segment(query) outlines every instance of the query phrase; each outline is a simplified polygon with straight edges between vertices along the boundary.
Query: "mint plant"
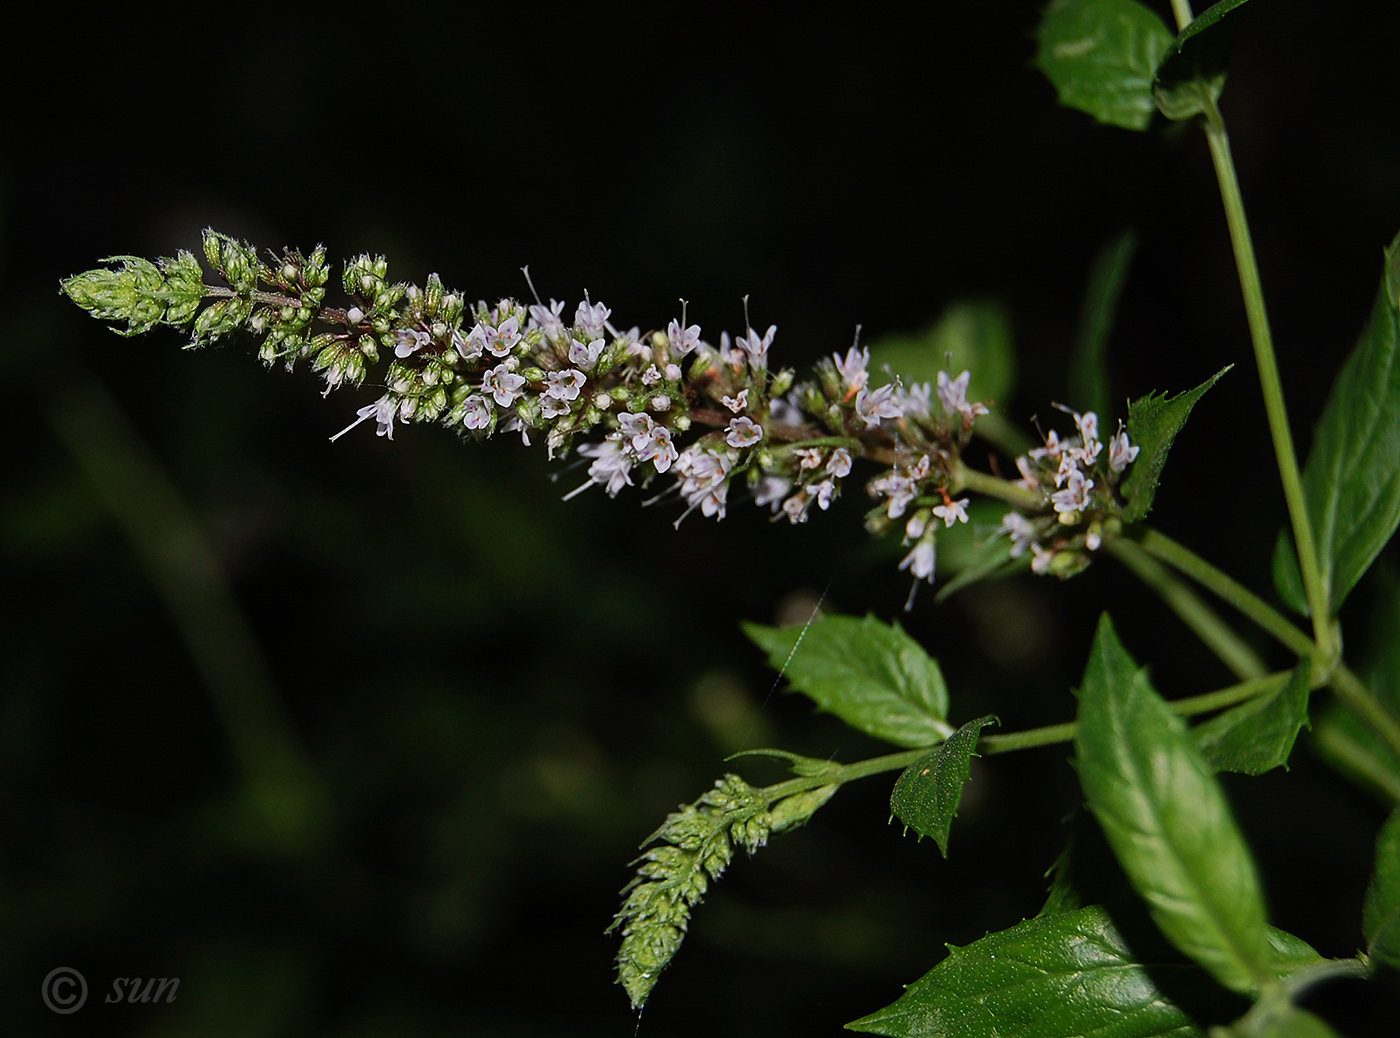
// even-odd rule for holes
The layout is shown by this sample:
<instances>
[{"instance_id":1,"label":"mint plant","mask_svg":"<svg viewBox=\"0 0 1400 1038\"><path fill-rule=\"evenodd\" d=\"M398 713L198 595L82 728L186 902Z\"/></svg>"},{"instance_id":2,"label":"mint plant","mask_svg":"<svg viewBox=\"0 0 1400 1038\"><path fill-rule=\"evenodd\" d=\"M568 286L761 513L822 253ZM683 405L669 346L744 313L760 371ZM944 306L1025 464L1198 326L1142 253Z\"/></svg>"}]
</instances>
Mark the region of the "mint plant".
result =
<instances>
[{"instance_id":1,"label":"mint plant","mask_svg":"<svg viewBox=\"0 0 1400 1038\"><path fill-rule=\"evenodd\" d=\"M1065 416L1033 438L971 389L983 370L953 370L935 348L913 358L879 344L836 348L806 376L780 365L775 327L745 326L710 337L680 309L644 332L589 297L573 306L550 298L470 302L432 275L420 286L390 279L385 258L363 255L344 264L334 302L326 250L268 252L210 229L203 238L203 265L191 251L153 261L120 255L61 284L71 301L133 336L163 325L188 330L192 347L250 335L265 365L310 365L325 393L375 387L334 441L372 420L377 436L435 421L476 442L509 432L561 459L577 454L588 468L566 499L596 487L614 498L636 486L651 504L719 520L744 498L779 522L804 524L863 481L869 534L898 541L914 609L921 585L941 599L978 580L1074 577L1101 559L1126 567L1237 677L1233 685L1167 701L1121 640L1108 611L1097 622L1071 720L1024 729L950 688L935 658L894 621L826 614L789 628L750 624L744 631L794 689L853 728L899 750L848 764L771 748L748 751L786 765L793 777L760 787L731 772L646 838L611 929L619 937L618 981L639 1010L682 944L692 914L735 857L808 822L848 781L895 774L889 813L947 855L972 757L1069 744L1085 803L1039 915L950 952L896 1001L847 1026L880 1035L1286 1036L1336 1033L1296 1001L1308 988L1335 977L1383 978L1400 966L1400 592L1383 587L1380 666L1362 676L1344 656L1339 611L1400 524L1400 234L1385 249L1371 319L1337 378L1302 467L1292 438L1254 251L1218 98L1246 0L1224 0L1194 19L1185 0L1172 0L1177 33L1137 0L1053 0L1037 31L1037 63L1065 103L1108 125L1143 133L1174 122L1200 126L1219 181L1286 511L1273 558L1278 607L1148 521L1176 439L1240 356L1168 392L1144 392L1113 414L1103 373L1112 312L1134 245L1126 238L1109 246L1088 291L1089 332L1074 363L1087 400L1055 405ZM1390 802L1364 904L1355 906L1359 954L1324 959L1299 935L1269 925L1261 869L1237 825L1219 773L1261 774L1286 764L1303 727L1313 727L1334 765ZM1275 641L1293 662L1275 671L1221 613L1222 606ZM1000 463L976 465L972 443L999 450Z\"/></svg>"}]
</instances>

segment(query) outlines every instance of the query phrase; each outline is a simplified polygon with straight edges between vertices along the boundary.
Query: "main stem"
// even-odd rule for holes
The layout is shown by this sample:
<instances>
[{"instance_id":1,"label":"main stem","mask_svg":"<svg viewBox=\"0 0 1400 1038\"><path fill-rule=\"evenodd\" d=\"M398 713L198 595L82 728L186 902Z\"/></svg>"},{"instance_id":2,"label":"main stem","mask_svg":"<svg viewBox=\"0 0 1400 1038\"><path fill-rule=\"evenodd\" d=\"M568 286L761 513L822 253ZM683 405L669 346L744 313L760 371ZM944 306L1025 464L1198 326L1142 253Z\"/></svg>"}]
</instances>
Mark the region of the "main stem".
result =
<instances>
[{"instance_id":1,"label":"main stem","mask_svg":"<svg viewBox=\"0 0 1400 1038\"><path fill-rule=\"evenodd\" d=\"M1209 100L1204 126L1221 193L1235 257L1277 463L1292 526L1302 578L1311 615L1315 642L1325 659L1333 659L1337 650L1329 622L1327 597L1318 564L1298 463L1292 440L1253 246L1224 123L1214 100Z\"/></svg>"}]
</instances>

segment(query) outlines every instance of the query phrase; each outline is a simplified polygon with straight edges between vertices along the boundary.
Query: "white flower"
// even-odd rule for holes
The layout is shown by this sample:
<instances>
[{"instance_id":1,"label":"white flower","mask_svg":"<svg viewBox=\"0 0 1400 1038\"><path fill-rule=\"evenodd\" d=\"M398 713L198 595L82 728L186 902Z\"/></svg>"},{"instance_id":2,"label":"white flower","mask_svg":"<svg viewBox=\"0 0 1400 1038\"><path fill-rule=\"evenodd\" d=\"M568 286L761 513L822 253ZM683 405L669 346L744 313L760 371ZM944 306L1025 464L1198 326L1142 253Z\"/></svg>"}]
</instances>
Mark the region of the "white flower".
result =
<instances>
[{"instance_id":1,"label":"white flower","mask_svg":"<svg viewBox=\"0 0 1400 1038\"><path fill-rule=\"evenodd\" d=\"M1134 460L1140 451L1140 446L1130 445L1127 433L1121 427L1109 443L1109 466L1112 473L1120 473Z\"/></svg>"},{"instance_id":2,"label":"white flower","mask_svg":"<svg viewBox=\"0 0 1400 1038\"><path fill-rule=\"evenodd\" d=\"M928 382L909 385L906 389L896 389L895 398L905 415L911 415L927 418L930 414L930 404L932 393L932 388Z\"/></svg>"},{"instance_id":3,"label":"white flower","mask_svg":"<svg viewBox=\"0 0 1400 1038\"><path fill-rule=\"evenodd\" d=\"M571 401L578 398L581 390L586 381L586 376L580 371L576 369L569 369L563 372L548 372L545 377L546 387L544 396L563 401Z\"/></svg>"},{"instance_id":4,"label":"white flower","mask_svg":"<svg viewBox=\"0 0 1400 1038\"><path fill-rule=\"evenodd\" d=\"M476 430L486 428L489 424L491 417L491 410L489 401L484 397L478 394L472 394L464 401L464 408L463 423L467 429Z\"/></svg>"},{"instance_id":5,"label":"white flower","mask_svg":"<svg viewBox=\"0 0 1400 1038\"><path fill-rule=\"evenodd\" d=\"M828 510L833 499L836 487L835 481L829 479L810 484L807 488L808 493L814 496L821 510Z\"/></svg>"},{"instance_id":6,"label":"white flower","mask_svg":"<svg viewBox=\"0 0 1400 1038\"><path fill-rule=\"evenodd\" d=\"M1068 516L1084 510L1089 505L1089 491L1096 484L1076 468L1067 477L1065 488L1052 494L1051 498L1056 512Z\"/></svg>"},{"instance_id":7,"label":"white flower","mask_svg":"<svg viewBox=\"0 0 1400 1038\"><path fill-rule=\"evenodd\" d=\"M566 304L562 301L557 301L551 298L549 308L542 305L533 305L528 308L532 325L539 328L547 339L557 342L563 340L565 329L563 322L559 315Z\"/></svg>"},{"instance_id":8,"label":"white flower","mask_svg":"<svg viewBox=\"0 0 1400 1038\"><path fill-rule=\"evenodd\" d=\"M745 411L748 406L748 389L746 388L739 393L737 397L723 396L721 400L722 404L733 413L739 414Z\"/></svg>"},{"instance_id":9,"label":"white flower","mask_svg":"<svg viewBox=\"0 0 1400 1038\"><path fill-rule=\"evenodd\" d=\"M778 475L768 474L761 478L755 492L755 503L760 506L771 505L773 510L777 510L779 500L785 496L791 488L792 484L790 480Z\"/></svg>"},{"instance_id":10,"label":"white flower","mask_svg":"<svg viewBox=\"0 0 1400 1038\"><path fill-rule=\"evenodd\" d=\"M650 443L656 425L647 413L638 413L624 412L619 417L623 438L635 453L640 454Z\"/></svg>"},{"instance_id":11,"label":"white flower","mask_svg":"<svg viewBox=\"0 0 1400 1038\"><path fill-rule=\"evenodd\" d=\"M849 451L843 447L838 447L833 451L826 468L827 473L838 478L843 478L850 474L852 466L852 461Z\"/></svg>"},{"instance_id":12,"label":"white flower","mask_svg":"<svg viewBox=\"0 0 1400 1038\"><path fill-rule=\"evenodd\" d=\"M899 518L917 495L917 486L914 480L893 471L887 475L871 480L866 489L872 497L885 497L887 501L887 516L892 519Z\"/></svg>"},{"instance_id":13,"label":"white flower","mask_svg":"<svg viewBox=\"0 0 1400 1038\"><path fill-rule=\"evenodd\" d=\"M785 501L781 507L792 525L807 522L811 499L805 488L799 490Z\"/></svg>"},{"instance_id":14,"label":"white flower","mask_svg":"<svg viewBox=\"0 0 1400 1038\"><path fill-rule=\"evenodd\" d=\"M1029 453L1030 457L1039 460L1046 458L1057 458L1064 452L1068 445L1059 439L1057 432L1052 429L1045 438L1045 447L1032 449Z\"/></svg>"},{"instance_id":15,"label":"white flower","mask_svg":"<svg viewBox=\"0 0 1400 1038\"><path fill-rule=\"evenodd\" d=\"M736 417L730 421L726 441L731 447L742 448L750 447L758 443L763 439L764 431L762 427L747 417Z\"/></svg>"},{"instance_id":16,"label":"white flower","mask_svg":"<svg viewBox=\"0 0 1400 1038\"><path fill-rule=\"evenodd\" d=\"M869 378L867 367L870 359L869 348L863 348L859 353L854 345L848 351L844 360L837 354L832 355L837 369L844 381L849 393L855 393L865 388Z\"/></svg>"},{"instance_id":17,"label":"white flower","mask_svg":"<svg viewBox=\"0 0 1400 1038\"><path fill-rule=\"evenodd\" d=\"M1032 490L1040 489L1040 481L1038 477L1031 469L1029 459L1023 455L1016 458L1016 465L1022 476L1016 483Z\"/></svg>"},{"instance_id":18,"label":"white flower","mask_svg":"<svg viewBox=\"0 0 1400 1038\"><path fill-rule=\"evenodd\" d=\"M451 336L451 343L461 357L466 360L473 360L481 356L483 349L482 342L478 339L464 336L460 329L453 329Z\"/></svg>"},{"instance_id":19,"label":"white flower","mask_svg":"<svg viewBox=\"0 0 1400 1038\"><path fill-rule=\"evenodd\" d=\"M746 336L739 338L738 345L748 356L751 367L756 371L765 369L767 352L774 338L776 331L776 325L770 325L765 334L761 339L756 331L750 327Z\"/></svg>"},{"instance_id":20,"label":"white flower","mask_svg":"<svg viewBox=\"0 0 1400 1038\"><path fill-rule=\"evenodd\" d=\"M572 339L569 351L570 362L585 371L592 371L596 365L605 345L604 339L596 338L586 344L576 339Z\"/></svg>"},{"instance_id":21,"label":"white flower","mask_svg":"<svg viewBox=\"0 0 1400 1038\"><path fill-rule=\"evenodd\" d=\"M909 569L916 579L925 579L932 583L936 559L935 541L933 537L929 536L920 539L899 564L899 570Z\"/></svg>"},{"instance_id":22,"label":"white flower","mask_svg":"<svg viewBox=\"0 0 1400 1038\"><path fill-rule=\"evenodd\" d=\"M629 471L632 463L625 453L620 440L610 439L601 442L581 445L578 450L581 455L596 458L589 469L590 481L578 488L564 499L567 500L593 483L603 485L610 497L614 497L624 486L631 485Z\"/></svg>"},{"instance_id":23,"label":"white flower","mask_svg":"<svg viewBox=\"0 0 1400 1038\"><path fill-rule=\"evenodd\" d=\"M378 400L357 410L357 419L348 426L329 438L333 442L369 418L374 417L377 423L376 436L386 436L392 441L394 419L398 409L399 400L387 394Z\"/></svg>"},{"instance_id":24,"label":"white flower","mask_svg":"<svg viewBox=\"0 0 1400 1038\"><path fill-rule=\"evenodd\" d=\"M645 370L641 376L641 380L643 384L649 387L658 384L662 379L662 375L658 368L653 364Z\"/></svg>"},{"instance_id":25,"label":"white flower","mask_svg":"<svg viewBox=\"0 0 1400 1038\"><path fill-rule=\"evenodd\" d=\"M822 452L816 448L795 448L792 453L799 461L799 470L813 470L821 465L823 458Z\"/></svg>"},{"instance_id":26,"label":"white flower","mask_svg":"<svg viewBox=\"0 0 1400 1038\"><path fill-rule=\"evenodd\" d=\"M589 339L599 339L603 334L611 310L601 303L593 304L585 302L578 304L575 317L575 325L586 334Z\"/></svg>"},{"instance_id":27,"label":"white flower","mask_svg":"<svg viewBox=\"0 0 1400 1038\"><path fill-rule=\"evenodd\" d=\"M1024 516L1015 512L1010 512L1003 516L1001 529L1008 533L1012 542L1010 557L1019 558L1025 551L1028 546L1034 548L1038 551L1038 546L1033 543L1037 533L1036 525Z\"/></svg>"},{"instance_id":28,"label":"white flower","mask_svg":"<svg viewBox=\"0 0 1400 1038\"><path fill-rule=\"evenodd\" d=\"M966 507L970 499L964 498L956 501L945 499L946 504L935 506L932 510L932 514L944 520L945 526L950 528L958 522L967 523L969 519L966 511Z\"/></svg>"},{"instance_id":29,"label":"white flower","mask_svg":"<svg viewBox=\"0 0 1400 1038\"><path fill-rule=\"evenodd\" d=\"M693 351L700 343L701 326L695 325L683 328L679 320L672 320L668 326L667 335L670 347L676 356L682 357Z\"/></svg>"},{"instance_id":30,"label":"white flower","mask_svg":"<svg viewBox=\"0 0 1400 1038\"><path fill-rule=\"evenodd\" d=\"M540 397L541 415L548 420L570 413L570 404L568 400L545 395Z\"/></svg>"},{"instance_id":31,"label":"white flower","mask_svg":"<svg viewBox=\"0 0 1400 1038\"><path fill-rule=\"evenodd\" d=\"M682 481L681 492L692 510L698 507L705 516L724 518L729 474L738 456L727 451L706 450L697 443L680 453L674 465Z\"/></svg>"},{"instance_id":32,"label":"white flower","mask_svg":"<svg viewBox=\"0 0 1400 1038\"><path fill-rule=\"evenodd\" d=\"M672 442L670 431L664 427L657 427L652 431L649 441L646 446L638 451L638 460L643 461L652 461L658 473L665 473L678 458L678 453Z\"/></svg>"},{"instance_id":33,"label":"white flower","mask_svg":"<svg viewBox=\"0 0 1400 1038\"><path fill-rule=\"evenodd\" d=\"M945 371L939 371L937 378L937 392L945 414L950 416L959 412L966 420L990 413L982 403L969 403L965 397L970 378L970 371L965 370L955 379L950 379Z\"/></svg>"},{"instance_id":34,"label":"white flower","mask_svg":"<svg viewBox=\"0 0 1400 1038\"><path fill-rule=\"evenodd\" d=\"M402 328L395 331L395 356L401 359L407 357L429 343L431 338L427 332L418 329Z\"/></svg>"},{"instance_id":35,"label":"white flower","mask_svg":"<svg viewBox=\"0 0 1400 1038\"><path fill-rule=\"evenodd\" d=\"M508 407L519 397L526 380L521 376L510 371L504 363L484 373L481 385L482 389L493 395L497 404L502 407Z\"/></svg>"},{"instance_id":36,"label":"white flower","mask_svg":"<svg viewBox=\"0 0 1400 1038\"><path fill-rule=\"evenodd\" d=\"M892 397L896 387L892 384L887 384L871 392L867 389L861 389L856 396L856 413L864 421L867 428L878 426L883 418L899 419L903 417L903 412L897 400Z\"/></svg>"}]
</instances>

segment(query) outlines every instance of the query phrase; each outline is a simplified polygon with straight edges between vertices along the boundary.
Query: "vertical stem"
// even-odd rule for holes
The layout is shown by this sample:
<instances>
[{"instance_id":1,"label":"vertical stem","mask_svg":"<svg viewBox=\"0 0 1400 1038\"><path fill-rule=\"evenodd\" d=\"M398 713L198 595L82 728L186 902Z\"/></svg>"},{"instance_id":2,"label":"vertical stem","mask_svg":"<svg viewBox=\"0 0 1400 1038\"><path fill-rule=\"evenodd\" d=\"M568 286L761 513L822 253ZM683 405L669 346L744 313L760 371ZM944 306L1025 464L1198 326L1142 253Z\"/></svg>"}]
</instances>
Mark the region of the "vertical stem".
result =
<instances>
[{"instance_id":1,"label":"vertical stem","mask_svg":"<svg viewBox=\"0 0 1400 1038\"><path fill-rule=\"evenodd\" d=\"M1290 432L1257 265L1224 123L1214 101L1210 101L1204 126L1221 193L1235 257L1278 467L1291 521L1316 642L1324 657L1331 659L1337 651L1328 619L1327 597L1319 568L1302 486L1302 480Z\"/></svg>"},{"instance_id":2,"label":"vertical stem","mask_svg":"<svg viewBox=\"0 0 1400 1038\"><path fill-rule=\"evenodd\" d=\"M1192 9L1188 0L1172 0L1172 7L1174 16L1178 26L1178 32L1183 31L1190 23L1193 19Z\"/></svg>"}]
</instances>

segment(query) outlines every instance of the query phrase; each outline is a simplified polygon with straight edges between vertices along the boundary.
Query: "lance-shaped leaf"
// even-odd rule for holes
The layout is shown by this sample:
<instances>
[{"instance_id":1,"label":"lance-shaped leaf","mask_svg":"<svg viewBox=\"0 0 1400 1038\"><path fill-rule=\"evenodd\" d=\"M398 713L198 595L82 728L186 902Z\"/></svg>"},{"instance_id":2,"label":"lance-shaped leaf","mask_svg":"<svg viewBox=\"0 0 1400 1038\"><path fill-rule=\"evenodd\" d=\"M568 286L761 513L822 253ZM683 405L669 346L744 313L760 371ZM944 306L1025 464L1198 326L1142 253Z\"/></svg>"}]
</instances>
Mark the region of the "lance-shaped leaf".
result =
<instances>
[{"instance_id":1,"label":"lance-shaped leaf","mask_svg":"<svg viewBox=\"0 0 1400 1038\"><path fill-rule=\"evenodd\" d=\"M809 696L820 708L834 714L852 726L875 737L906 747L930 746L941 742L952 730L945 720L948 706L947 687L938 664L896 623L885 623L869 615L862 619L844 616L821 616L809 625L778 628L749 623L742 626L745 632L768 656L770 664L787 677L792 688Z\"/></svg>"},{"instance_id":2,"label":"lance-shaped leaf","mask_svg":"<svg viewBox=\"0 0 1400 1038\"><path fill-rule=\"evenodd\" d=\"M1206 111L1218 99L1224 84L1229 53L1240 22L1238 11L1248 0L1221 0L1192 21L1170 45L1154 77L1153 92L1159 109L1170 119L1179 120L1191 118Z\"/></svg>"},{"instance_id":3,"label":"lance-shaped leaf","mask_svg":"<svg viewBox=\"0 0 1400 1038\"><path fill-rule=\"evenodd\" d=\"M1101 619L1081 688L1076 739L1076 765L1088 804L1135 889L1146 902L1159 928L1179 949L1210 971L1221 983L1237 991L1250 991L1269 978L1269 952L1262 897L1254 862L1233 819L1221 787L1196 748L1183 722L1155 691L1119 641L1106 613Z\"/></svg>"},{"instance_id":4,"label":"lance-shaped leaf","mask_svg":"<svg viewBox=\"0 0 1400 1038\"><path fill-rule=\"evenodd\" d=\"M1100 122L1128 129L1144 130L1157 110L1152 91L1153 75L1174 38L1157 14L1136 0L1054 0L1047 7L1037 33L1036 64L1056 88L1061 104L1084 111Z\"/></svg>"},{"instance_id":5,"label":"lance-shaped leaf","mask_svg":"<svg viewBox=\"0 0 1400 1038\"><path fill-rule=\"evenodd\" d=\"M1035 918L960 948L949 946L949 955L922 978L907 987L903 996L886 1008L847 1025L850 1030L902 1038L929 1036L1015 1035L1019 1038L1066 1038L1089 1035L1099 1038L1194 1038L1205 1033L1158 988L1147 968L1139 963L1105 908L1093 906ZM1191 967L1171 968L1182 973Z\"/></svg>"},{"instance_id":6,"label":"lance-shaped leaf","mask_svg":"<svg viewBox=\"0 0 1400 1038\"><path fill-rule=\"evenodd\" d=\"M946 859L950 827L960 801L964 785L970 777L970 764L981 729L992 723L999 723L994 715L986 715L962 726L939 747L907 768L896 781L891 798L891 812L921 837L933 837Z\"/></svg>"},{"instance_id":7,"label":"lance-shaped leaf","mask_svg":"<svg viewBox=\"0 0 1400 1038\"><path fill-rule=\"evenodd\" d=\"M1334 617L1352 589L1400 524L1400 371L1400 233L1386 250L1383 275L1368 326L1342 369L1325 406L1303 474L1304 490L1323 582L1328 591L1329 611ZM1282 597L1293 608L1306 612L1293 545L1284 542L1275 553L1275 582Z\"/></svg>"},{"instance_id":8,"label":"lance-shaped leaf","mask_svg":"<svg viewBox=\"0 0 1400 1038\"><path fill-rule=\"evenodd\" d=\"M1119 490L1125 501L1123 520L1128 523L1140 520L1150 512L1170 448L1197 401L1233 365L1229 365L1192 390L1168 398L1165 393L1153 393L1129 403L1127 429L1130 440L1142 449Z\"/></svg>"},{"instance_id":9,"label":"lance-shaped leaf","mask_svg":"<svg viewBox=\"0 0 1400 1038\"><path fill-rule=\"evenodd\" d=\"M1368 955L1373 961L1400 970L1400 809L1396 809L1384 825L1377 840L1375 867L1368 887L1363 914L1363 933L1368 942Z\"/></svg>"},{"instance_id":10,"label":"lance-shaped leaf","mask_svg":"<svg viewBox=\"0 0 1400 1038\"><path fill-rule=\"evenodd\" d=\"M1296 666L1284 688L1278 692L1245 702L1194 728L1192 734L1205 761L1214 770L1258 775L1286 763L1301 727L1308 722L1311 669L1309 663L1301 662Z\"/></svg>"}]
</instances>

